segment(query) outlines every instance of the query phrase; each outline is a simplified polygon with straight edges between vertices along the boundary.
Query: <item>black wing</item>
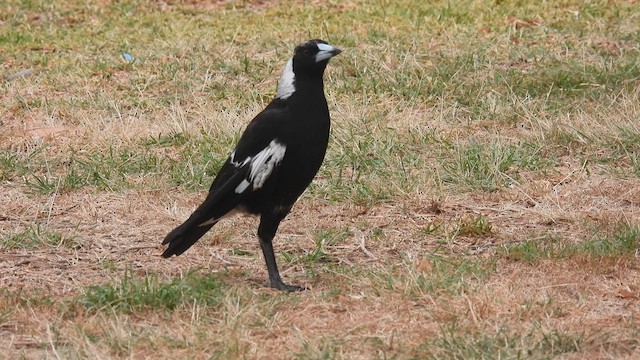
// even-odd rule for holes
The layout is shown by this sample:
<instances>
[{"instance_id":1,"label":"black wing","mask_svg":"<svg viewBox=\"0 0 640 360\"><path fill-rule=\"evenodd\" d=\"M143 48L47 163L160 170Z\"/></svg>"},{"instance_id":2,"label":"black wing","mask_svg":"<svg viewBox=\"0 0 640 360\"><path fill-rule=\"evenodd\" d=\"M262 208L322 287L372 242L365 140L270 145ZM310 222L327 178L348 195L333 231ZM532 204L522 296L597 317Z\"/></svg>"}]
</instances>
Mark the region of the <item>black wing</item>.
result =
<instances>
[{"instance_id":1,"label":"black wing","mask_svg":"<svg viewBox=\"0 0 640 360\"><path fill-rule=\"evenodd\" d=\"M225 162L212 184L206 199L183 224L179 226L169 233L164 240L162 244L169 244L168 248L163 252L162 257L168 257L181 254L188 249L212 227L217 221L236 208L253 191L253 184L250 179L252 162L255 156L270 146L278 137L277 130L282 129L281 125L286 111L275 100L265 110L256 116L246 128L231 156ZM277 173L277 166L271 170Z\"/></svg>"}]
</instances>

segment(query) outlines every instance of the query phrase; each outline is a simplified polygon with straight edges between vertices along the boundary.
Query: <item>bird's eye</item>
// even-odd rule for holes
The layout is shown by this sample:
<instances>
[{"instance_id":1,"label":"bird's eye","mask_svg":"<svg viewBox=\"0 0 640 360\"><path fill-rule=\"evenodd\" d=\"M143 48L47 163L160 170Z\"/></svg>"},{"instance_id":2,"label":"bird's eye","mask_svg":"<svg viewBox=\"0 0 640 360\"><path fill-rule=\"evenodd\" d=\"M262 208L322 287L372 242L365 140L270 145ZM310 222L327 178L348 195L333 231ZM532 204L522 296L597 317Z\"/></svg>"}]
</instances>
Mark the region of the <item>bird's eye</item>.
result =
<instances>
[{"instance_id":1,"label":"bird's eye","mask_svg":"<svg viewBox=\"0 0 640 360\"><path fill-rule=\"evenodd\" d=\"M308 49L304 49L302 53L303 53L303 55L307 56L311 54L311 51Z\"/></svg>"}]
</instances>

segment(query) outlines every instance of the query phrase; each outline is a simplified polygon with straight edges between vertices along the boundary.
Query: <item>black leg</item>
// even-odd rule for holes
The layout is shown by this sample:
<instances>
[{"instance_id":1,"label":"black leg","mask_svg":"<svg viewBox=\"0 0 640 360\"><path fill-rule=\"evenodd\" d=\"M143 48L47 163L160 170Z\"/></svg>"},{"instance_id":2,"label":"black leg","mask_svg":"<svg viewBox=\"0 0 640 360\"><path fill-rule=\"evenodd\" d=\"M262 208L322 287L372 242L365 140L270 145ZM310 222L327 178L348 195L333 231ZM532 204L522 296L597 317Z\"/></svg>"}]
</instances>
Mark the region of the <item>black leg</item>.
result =
<instances>
[{"instance_id":1,"label":"black leg","mask_svg":"<svg viewBox=\"0 0 640 360\"><path fill-rule=\"evenodd\" d=\"M287 292L300 291L305 290L305 288L295 285L289 285L284 283L281 279L277 266L274 254L272 242L280 222L283 218L279 218L269 215L263 215L261 218L258 233L261 247L266 263L271 287Z\"/></svg>"}]
</instances>

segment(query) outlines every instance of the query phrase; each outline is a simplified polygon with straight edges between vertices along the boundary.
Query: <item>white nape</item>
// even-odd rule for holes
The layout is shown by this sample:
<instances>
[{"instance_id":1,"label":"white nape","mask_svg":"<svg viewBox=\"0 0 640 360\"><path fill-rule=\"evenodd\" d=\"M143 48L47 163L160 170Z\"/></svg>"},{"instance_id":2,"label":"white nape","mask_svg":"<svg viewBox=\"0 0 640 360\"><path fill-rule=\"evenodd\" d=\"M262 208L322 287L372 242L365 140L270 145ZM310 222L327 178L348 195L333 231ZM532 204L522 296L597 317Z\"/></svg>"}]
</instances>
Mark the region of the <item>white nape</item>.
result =
<instances>
[{"instance_id":1,"label":"white nape","mask_svg":"<svg viewBox=\"0 0 640 360\"><path fill-rule=\"evenodd\" d=\"M278 82L276 98L281 99L286 99L292 95L295 91L295 74L293 70L293 58L288 61Z\"/></svg>"}]
</instances>

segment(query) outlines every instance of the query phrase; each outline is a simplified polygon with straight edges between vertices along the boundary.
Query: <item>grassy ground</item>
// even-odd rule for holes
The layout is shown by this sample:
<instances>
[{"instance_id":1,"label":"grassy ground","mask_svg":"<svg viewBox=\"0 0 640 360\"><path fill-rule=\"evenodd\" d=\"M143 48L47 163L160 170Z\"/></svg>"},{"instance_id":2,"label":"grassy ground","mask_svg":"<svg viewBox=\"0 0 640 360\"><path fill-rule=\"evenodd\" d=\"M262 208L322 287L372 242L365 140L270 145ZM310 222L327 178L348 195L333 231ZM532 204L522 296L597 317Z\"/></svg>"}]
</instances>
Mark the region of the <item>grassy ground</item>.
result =
<instances>
[{"instance_id":1,"label":"grassy ground","mask_svg":"<svg viewBox=\"0 0 640 360\"><path fill-rule=\"evenodd\" d=\"M298 358L302 359L511 358L640 358L640 65L640 9L636 1L354 1L91 1L7 0L0 9L0 159L0 351L6 358ZM320 174L281 227L275 244L285 281L310 286L307 292L286 295L267 288L266 271L255 236L257 220L241 216L223 222L184 256L168 260L159 258L161 238L194 210L243 127L274 96L276 81L295 43L319 36L346 50L330 64L325 83L333 119L331 147ZM26 68L34 71L26 76L10 76Z\"/></svg>"}]
</instances>

